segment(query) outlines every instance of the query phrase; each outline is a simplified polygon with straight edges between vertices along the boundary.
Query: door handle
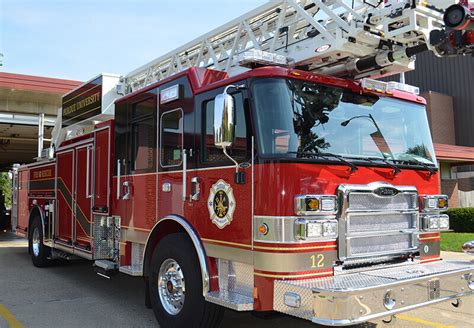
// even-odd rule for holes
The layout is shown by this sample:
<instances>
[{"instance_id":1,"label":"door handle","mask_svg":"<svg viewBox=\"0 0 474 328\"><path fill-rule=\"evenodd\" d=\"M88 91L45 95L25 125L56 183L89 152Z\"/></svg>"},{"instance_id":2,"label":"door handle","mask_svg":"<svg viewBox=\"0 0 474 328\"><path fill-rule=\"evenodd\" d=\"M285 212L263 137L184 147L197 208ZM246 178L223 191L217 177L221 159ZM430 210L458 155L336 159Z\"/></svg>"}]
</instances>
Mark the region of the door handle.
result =
<instances>
[{"instance_id":1,"label":"door handle","mask_svg":"<svg viewBox=\"0 0 474 328\"><path fill-rule=\"evenodd\" d=\"M121 195L121 161L119 158L117 161L117 192L116 190L117 196L117 200L119 200Z\"/></svg>"},{"instance_id":2,"label":"door handle","mask_svg":"<svg viewBox=\"0 0 474 328\"><path fill-rule=\"evenodd\" d=\"M200 185L199 178L197 177L193 177L191 180L191 190L190 201L195 201L199 200L200 196Z\"/></svg>"},{"instance_id":3,"label":"door handle","mask_svg":"<svg viewBox=\"0 0 474 328\"><path fill-rule=\"evenodd\" d=\"M132 193L132 186L131 182L127 181L124 181L122 185L123 193L124 191L122 199L124 200L128 200L131 199Z\"/></svg>"}]
</instances>

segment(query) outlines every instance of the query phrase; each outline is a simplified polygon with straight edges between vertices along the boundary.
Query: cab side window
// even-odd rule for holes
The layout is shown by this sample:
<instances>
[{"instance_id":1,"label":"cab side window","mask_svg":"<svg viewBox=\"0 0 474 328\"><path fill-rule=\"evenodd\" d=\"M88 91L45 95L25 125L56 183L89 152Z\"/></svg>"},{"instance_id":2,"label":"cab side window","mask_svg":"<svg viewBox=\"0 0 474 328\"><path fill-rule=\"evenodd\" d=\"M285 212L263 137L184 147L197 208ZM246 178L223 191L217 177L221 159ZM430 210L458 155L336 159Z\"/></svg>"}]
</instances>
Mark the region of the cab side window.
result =
<instances>
[{"instance_id":1,"label":"cab side window","mask_svg":"<svg viewBox=\"0 0 474 328\"><path fill-rule=\"evenodd\" d=\"M183 135L183 112L181 108L163 113L161 117L161 132L160 130L161 150L160 159L162 167L167 167L180 166L182 163Z\"/></svg>"},{"instance_id":2,"label":"cab side window","mask_svg":"<svg viewBox=\"0 0 474 328\"><path fill-rule=\"evenodd\" d=\"M156 168L156 106L154 98L150 98L135 104L132 106L131 121L131 126L132 162L132 170L136 172L153 172Z\"/></svg>"},{"instance_id":3,"label":"cab side window","mask_svg":"<svg viewBox=\"0 0 474 328\"><path fill-rule=\"evenodd\" d=\"M203 138L202 143L202 161L207 163L214 162L226 163L230 161L223 153L222 149L216 148L214 144L214 98L203 103L202 116L202 134ZM249 143L247 121L245 111L244 98L243 94L240 92L233 95L235 107L236 115L235 141L232 147L228 150L228 154L232 156L237 161L243 161L248 159Z\"/></svg>"}]
</instances>

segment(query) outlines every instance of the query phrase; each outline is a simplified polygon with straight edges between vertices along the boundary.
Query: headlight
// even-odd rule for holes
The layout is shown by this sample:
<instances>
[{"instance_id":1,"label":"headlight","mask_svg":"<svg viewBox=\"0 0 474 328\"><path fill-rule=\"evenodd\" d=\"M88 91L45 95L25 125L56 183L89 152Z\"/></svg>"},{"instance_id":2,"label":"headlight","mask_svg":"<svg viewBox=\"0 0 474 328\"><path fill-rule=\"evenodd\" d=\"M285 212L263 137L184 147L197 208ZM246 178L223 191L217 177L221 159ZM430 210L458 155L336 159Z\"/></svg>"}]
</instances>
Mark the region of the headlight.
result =
<instances>
[{"instance_id":1,"label":"headlight","mask_svg":"<svg viewBox=\"0 0 474 328\"><path fill-rule=\"evenodd\" d=\"M449 216L447 215L442 215L444 216L440 216L439 226L440 230L449 230Z\"/></svg>"},{"instance_id":2,"label":"headlight","mask_svg":"<svg viewBox=\"0 0 474 328\"><path fill-rule=\"evenodd\" d=\"M323 225L323 233L322 233L324 237L336 237L338 234L338 226L336 221L330 221L328 222L324 222Z\"/></svg>"},{"instance_id":3,"label":"headlight","mask_svg":"<svg viewBox=\"0 0 474 328\"><path fill-rule=\"evenodd\" d=\"M308 238L321 237L323 234L323 227L322 223L318 222L307 222L306 225L306 237Z\"/></svg>"},{"instance_id":4,"label":"headlight","mask_svg":"<svg viewBox=\"0 0 474 328\"><path fill-rule=\"evenodd\" d=\"M447 210L448 208L448 196L444 195L426 195L421 197L421 206L423 211L432 211Z\"/></svg>"},{"instance_id":5,"label":"headlight","mask_svg":"<svg viewBox=\"0 0 474 328\"><path fill-rule=\"evenodd\" d=\"M295 223L295 237L299 240L336 238L338 234L338 222L335 220L314 220L298 219Z\"/></svg>"},{"instance_id":6,"label":"headlight","mask_svg":"<svg viewBox=\"0 0 474 328\"><path fill-rule=\"evenodd\" d=\"M426 215L422 217L423 223L423 229L426 231L434 231L445 230L449 230L449 216L444 214L440 215Z\"/></svg>"},{"instance_id":7,"label":"headlight","mask_svg":"<svg viewBox=\"0 0 474 328\"><path fill-rule=\"evenodd\" d=\"M337 211L337 205L336 196L332 195L299 195L295 197L295 209L296 215L306 215L329 214L335 214Z\"/></svg>"}]
</instances>

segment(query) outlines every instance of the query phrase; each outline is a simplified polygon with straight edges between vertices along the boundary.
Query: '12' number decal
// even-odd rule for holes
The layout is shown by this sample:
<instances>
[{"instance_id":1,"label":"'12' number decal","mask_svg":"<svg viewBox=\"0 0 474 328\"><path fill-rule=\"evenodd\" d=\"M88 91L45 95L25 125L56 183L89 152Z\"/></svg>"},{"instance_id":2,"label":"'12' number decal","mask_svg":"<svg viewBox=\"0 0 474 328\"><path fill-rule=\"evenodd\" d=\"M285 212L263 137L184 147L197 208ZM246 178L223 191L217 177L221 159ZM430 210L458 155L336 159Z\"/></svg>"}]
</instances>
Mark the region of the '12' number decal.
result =
<instances>
[{"instance_id":1,"label":"'12' number decal","mask_svg":"<svg viewBox=\"0 0 474 328\"><path fill-rule=\"evenodd\" d=\"M322 254L318 254L316 255L312 255L311 258L312 265L311 266L312 269L319 268L325 267L324 266L324 255Z\"/></svg>"}]
</instances>

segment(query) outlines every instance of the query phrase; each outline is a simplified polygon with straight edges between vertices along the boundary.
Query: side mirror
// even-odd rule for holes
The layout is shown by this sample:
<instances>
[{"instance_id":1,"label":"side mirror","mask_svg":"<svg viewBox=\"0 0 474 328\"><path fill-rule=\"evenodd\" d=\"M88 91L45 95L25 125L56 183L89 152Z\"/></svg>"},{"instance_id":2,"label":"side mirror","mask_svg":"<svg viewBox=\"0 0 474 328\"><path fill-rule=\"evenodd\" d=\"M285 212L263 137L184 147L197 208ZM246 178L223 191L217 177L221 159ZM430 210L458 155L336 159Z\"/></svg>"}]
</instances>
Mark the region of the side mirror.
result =
<instances>
[{"instance_id":1,"label":"side mirror","mask_svg":"<svg viewBox=\"0 0 474 328\"><path fill-rule=\"evenodd\" d=\"M462 247L463 252L467 254L472 255L474 256L474 241L468 241L470 242L466 242Z\"/></svg>"},{"instance_id":2,"label":"side mirror","mask_svg":"<svg viewBox=\"0 0 474 328\"><path fill-rule=\"evenodd\" d=\"M215 97L214 114L214 143L216 147L224 149L231 147L234 141L235 135L235 109L233 97L225 92Z\"/></svg>"}]
</instances>

